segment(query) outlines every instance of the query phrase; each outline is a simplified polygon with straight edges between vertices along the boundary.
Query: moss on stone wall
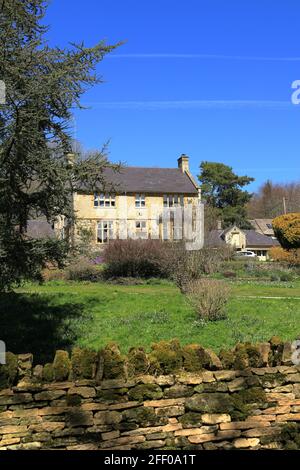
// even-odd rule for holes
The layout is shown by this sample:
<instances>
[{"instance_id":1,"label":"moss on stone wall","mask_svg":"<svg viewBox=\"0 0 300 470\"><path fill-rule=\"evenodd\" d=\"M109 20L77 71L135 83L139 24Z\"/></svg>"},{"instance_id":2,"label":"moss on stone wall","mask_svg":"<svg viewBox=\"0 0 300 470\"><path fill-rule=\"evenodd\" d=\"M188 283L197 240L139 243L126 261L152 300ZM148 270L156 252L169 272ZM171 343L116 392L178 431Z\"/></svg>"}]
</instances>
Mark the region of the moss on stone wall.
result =
<instances>
[{"instance_id":1,"label":"moss on stone wall","mask_svg":"<svg viewBox=\"0 0 300 470\"><path fill-rule=\"evenodd\" d=\"M49 363L48 363L43 367L42 374L42 379L47 382L50 382L54 380L54 373L53 364Z\"/></svg>"},{"instance_id":2,"label":"moss on stone wall","mask_svg":"<svg viewBox=\"0 0 300 470\"><path fill-rule=\"evenodd\" d=\"M251 413L253 409L258 408L266 403L266 393L262 387L251 387L253 388L245 389L241 390L231 395L230 399L233 406L233 410L229 411L233 419L242 421L246 419Z\"/></svg>"},{"instance_id":3,"label":"moss on stone wall","mask_svg":"<svg viewBox=\"0 0 300 470\"><path fill-rule=\"evenodd\" d=\"M149 360L145 351L142 347L137 348L133 347L129 351L127 358L127 364L128 376L132 376L140 374L144 374L148 372L150 365Z\"/></svg>"},{"instance_id":4,"label":"moss on stone wall","mask_svg":"<svg viewBox=\"0 0 300 470\"><path fill-rule=\"evenodd\" d=\"M161 342L152 344L151 348L152 350L149 356L150 366L150 373L158 374L156 373L164 374L168 374L177 370L181 369L183 364L183 353L179 341L176 339L169 341L161 341Z\"/></svg>"},{"instance_id":5,"label":"moss on stone wall","mask_svg":"<svg viewBox=\"0 0 300 470\"><path fill-rule=\"evenodd\" d=\"M53 363L53 367L54 379L56 381L63 381L67 379L68 379L71 369L71 361L70 361L68 352L61 350L57 350L55 356Z\"/></svg>"},{"instance_id":6,"label":"moss on stone wall","mask_svg":"<svg viewBox=\"0 0 300 470\"><path fill-rule=\"evenodd\" d=\"M300 367L288 364L290 347L278 338L262 345L239 344L230 351L223 351L218 355L198 345L181 346L177 340L155 343L148 354L143 348L131 348L127 356L123 355L116 344L110 344L99 353L75 347L70 358L66 351L57 351L52 364L32 366L32 354L7 354L7 364L0 367L0 449L63 449L70 450L115 449L180 449L184 450L235 449L300 449L300 441ZM274 361L281 364L273 368Z\"/></svg>"},{"instance_id":7,"label":"moss on stone wall","mask_svg":"<svg viewBox=\"0 0 300 470\"><path fill-rule=\"evenodd\" d=\"M105 379L109 379L122 378L126 377L126 370L125 366L126 360L125 356L121 355L119 347L116 343L110 343L102 350L102 355L104 362L104 370L103 375Z\"/></svg>"},{"instance_id":8,"label":"moss on stone wall","mask_svg":"<svg viewBox=\"0 0 300 470\"><path fill-rule=\"evenodd\" d=\"M163 394L162 390L157 384L153 384L150 383L146 384L140 384L130 389L128 395L130 400L136 400L141 401L149 399L157 399L162 398Z\"/></svg>"},{"instance_id":9,"label":"moss on stone wall","mask_svg":"<svg viewBox=\"0 0 300 470\"><path fill-rule=\"evenodd\" d=\"M14 384L17 377L18 371L18 360L17 356L10 352L6 352L6 364L0 366L0 389L3 389L8 387Z\"/></svg>"},{"instance_id":10,"label":"moss on stone wall","mask_svg":"<svg viewBox=\"0 0 300 470\"><path fill-rule=\"evenodd\" d=\"M98 357L96 352L92 350L88 349L82 349L76 346L72 351L71 359L72 373L73 378L80 378L91 379L95 377Z\"/></svg>"},{"instance_id":11,"label":"moss on stone wall","mask_svg":"<svg viewBox=\"0 0 300 470\"><path fill-rule=\"evenodd\" d=\"M130 349L127 355L122 355L117 343L111 343L98 353L92 350L75 347L71 354L71 360L67 351L57 351L53 363L35 367L33 374L37 380L42 377L45 382L70 380L75 379L94 379L98 381L104 379L122 379L144 374L157 375L171 374L180 371L185 371L195 373L204 370L245 370L252 367L272 366L292 364L289 352L291 348L289 343L284 343L277 337L272 337L268 343L255 344L247 343L238 343L232 350L221 350L219 355L197 344L193 344L181 346L177 339L152 344L150 353L141 347L134 347ZM27 375L32 359L25 360L28 355L19 356L19 365L17 357L8 352L8 363L4 366L0 366L0 387L8 385L14 381L17 375L22 376ZM226 391L224 387L213 385L206 385L202 391L214 391L219 392ZM279 384L279 375L276 380Z\"/></svg>"}]
</instances>

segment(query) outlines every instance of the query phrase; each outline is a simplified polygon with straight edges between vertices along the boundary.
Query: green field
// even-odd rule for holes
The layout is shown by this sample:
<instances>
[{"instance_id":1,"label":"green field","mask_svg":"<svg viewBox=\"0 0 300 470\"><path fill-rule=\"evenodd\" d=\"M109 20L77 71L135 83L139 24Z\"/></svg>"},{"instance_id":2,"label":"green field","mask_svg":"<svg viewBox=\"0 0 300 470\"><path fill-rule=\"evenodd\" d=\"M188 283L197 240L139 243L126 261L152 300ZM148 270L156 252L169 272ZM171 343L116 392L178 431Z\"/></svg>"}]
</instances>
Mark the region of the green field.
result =
<instances>
[{"instance_id":1,"label":"green field","mask_svg":"<svg viewBox=\"0 0 300 470\"><path fill-rule=\"evenodd\" d=\"M6 342L8 348L14 352L33 352L38 359L44 361L51 358L55 349L71 347L75 344L99 349L109 341L116 341L125 352L132 346L144 346L149 350L151 343L164 339L178 338L183 344L196 342L216 350L233 346L237 341L250 341L255 342L269 339L273 335L278 335L285 339L295 339L300 333L300 281L285 283L244 282L240 281L230 282L232 286L232 294L227 310L228 316L226 320L205 324L200 322L182 294L172 283L165 281L156 281L140 285L126 286L101 283L85 283L53 281L43 285L28 284L14 293L0 295L1 329L1 336Z\"/></svg>"}]
</instances>

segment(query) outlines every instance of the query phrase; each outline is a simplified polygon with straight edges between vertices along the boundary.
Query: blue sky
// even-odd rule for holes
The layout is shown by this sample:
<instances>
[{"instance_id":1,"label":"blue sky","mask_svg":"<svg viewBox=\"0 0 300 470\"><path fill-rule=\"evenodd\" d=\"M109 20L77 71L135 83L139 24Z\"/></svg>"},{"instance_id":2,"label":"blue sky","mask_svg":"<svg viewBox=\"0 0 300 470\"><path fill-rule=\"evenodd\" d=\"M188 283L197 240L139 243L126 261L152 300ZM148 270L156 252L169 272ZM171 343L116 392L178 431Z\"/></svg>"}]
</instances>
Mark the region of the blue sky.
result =
<instances>
[{"instance_id":1,"label":"blue sky","mask_svg":"<svg viewBox=\"0 0 300 470\"><path fill-rule=\"evenodd\" d=\"M250 186L253 191L268 178L276 182L299 181L300 165L300 106L291 105L292 82L300 78L299 18L300 14L300 2L296 0L275 1L271 0L145 0L115 0L111 2L96 0L51 0L45 21L50 27L48 38L51 45L66 46L70 42L84 41L88 47L103 39L110 45L122 40L127 42L98 64L97 71L106 81L84 94L82 102L91 108L76 113L76 128L73 134L88 148L99 148L108 140L111 161L125 161L128 165L173 167L181 153L189 154L192 173L197 176L200 162L205 160L222 162L231 166L240 174L248 174L257 180Z\"/></svg>"}]
</instances>

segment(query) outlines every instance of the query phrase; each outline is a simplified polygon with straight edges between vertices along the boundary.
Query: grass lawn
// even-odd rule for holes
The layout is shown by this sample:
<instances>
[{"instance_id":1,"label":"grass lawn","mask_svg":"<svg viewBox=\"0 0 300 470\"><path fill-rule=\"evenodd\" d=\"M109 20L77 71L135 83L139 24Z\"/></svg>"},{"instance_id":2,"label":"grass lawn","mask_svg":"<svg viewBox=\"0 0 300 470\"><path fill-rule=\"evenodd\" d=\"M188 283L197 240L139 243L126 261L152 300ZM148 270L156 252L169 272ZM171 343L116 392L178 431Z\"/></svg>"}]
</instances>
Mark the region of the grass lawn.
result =
<instances>
[{"instance_id":1,"label":"grass lawn","mask_svg":"<svg viewBox=\"0 0 300 470\"><path fill-rule=\"evenodd\" d=\"M1 327L1 337L6 343L8 349L18 353L25 352L33 352L40 361L50 360L55 349L79 345L98 349L110 341L118 342L124 353L132 346L145 346L148 350L152 342L164 339L178 338L183 344L196 342L216 350L233 346L238 341L250 341L255 342L269 339L274 333L285 339L295 339L300 333L300 280L292 283L237 282L232 282L232 296L228 306L228 319L203 325L199 321L181 293L172 283L164 282L127 286L99 283L85 283L54 281L42 285L28 284L13 294L4 294L0 295Z\"/></svg>"}]
</instances>

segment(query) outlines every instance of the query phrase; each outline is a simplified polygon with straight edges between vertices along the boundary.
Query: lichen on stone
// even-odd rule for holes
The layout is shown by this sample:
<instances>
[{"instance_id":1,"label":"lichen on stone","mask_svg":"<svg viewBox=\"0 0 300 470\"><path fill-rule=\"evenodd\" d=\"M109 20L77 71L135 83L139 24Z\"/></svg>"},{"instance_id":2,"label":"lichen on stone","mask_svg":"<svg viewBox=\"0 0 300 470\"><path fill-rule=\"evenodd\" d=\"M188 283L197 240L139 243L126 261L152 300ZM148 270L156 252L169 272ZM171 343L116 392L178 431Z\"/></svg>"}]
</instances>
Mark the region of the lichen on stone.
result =
<instances>
[{"instance_id":1,"label":"lichen on stone","mask_svg":"<svg viewBox=\"0 0 300 470\"><path fill-rule=\"evenodd\" d=\"M150 383L148 384L140 384L134 387L129 390L128 396L130 400L134 400L141 401L149 399L158 399L162 398L163 394L162 390L159 386L155 384Z\"/></svg>"},{"instance_id":2,"label":"lichen on stone","mask_svg":"<svg viewBox=\"0 0 300 470\"><path fill-rule=\"evenodd\" d=\"M141 406L141 407L131 409L123 411L123 419L129 422L138 423L141 427L152 426L157 425L158 419L157 415L155 413L154 408L150 407L145 407ZM161 422L164 421L165 423L169 420L166 418L160 418Z\"/></svg>"},{"instance_id":3,"label":"lichen on stone","mask_svg":"<svg viewBox=\"0 0 300 470\"><path fill-rule=\"evenodd\" d=\"M242 390L232 394L230 397L233 407L233 411L231 412L231 416L233 420L245 420L251 413L253 406L260 406L266 404L266 394L263 388L259 387L250 387L252 388Z\"/></svg>"},{"instance_id":4,"label":"lichen on stone","mask_svg":"<svg viewBox=\"0 0 300 470\"><path fill-rule=\"evenodd\" d=\"M201 420L202 415L201 413L193 412L186 412L186 413L178 418L179 422L183 425L184 428L188 428L199 427L202 425L202 418Z\"/></svg>"},{"instance_id":5,"label":"lichen on stone","mask_svg":"<svg viewBox=\"0 0 300 470\"><path fill-rule=\"evenodd\" d=\"M168 387L164 389L164 398L172 398L187 397L192 396L194 392L193 387L183 384L175 384L174 386Z\"/></svg>"}]
</instances>

